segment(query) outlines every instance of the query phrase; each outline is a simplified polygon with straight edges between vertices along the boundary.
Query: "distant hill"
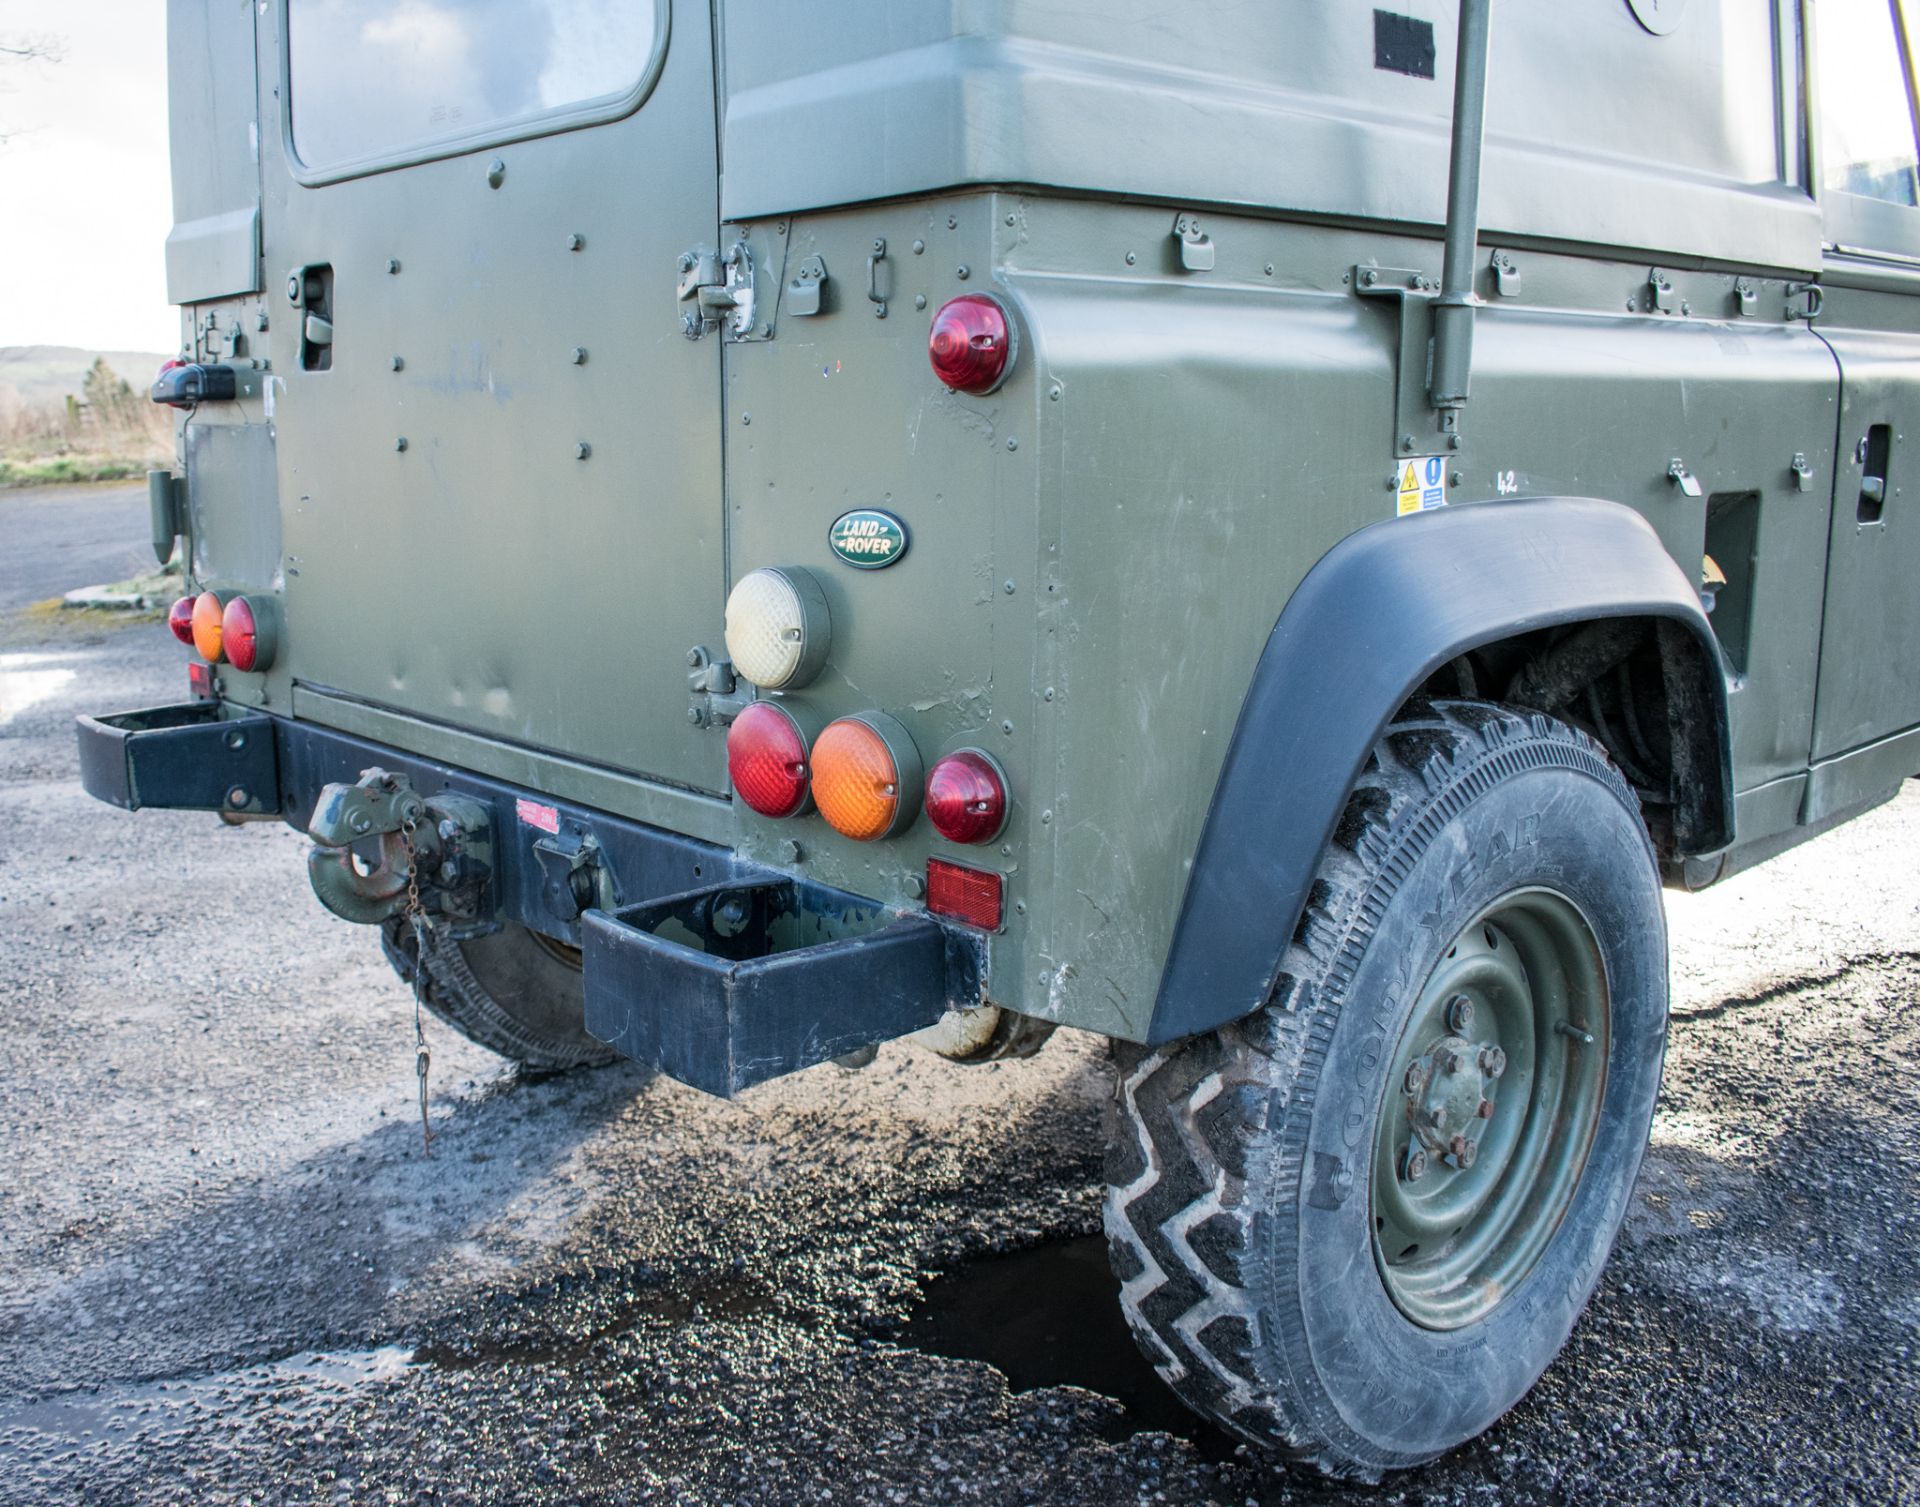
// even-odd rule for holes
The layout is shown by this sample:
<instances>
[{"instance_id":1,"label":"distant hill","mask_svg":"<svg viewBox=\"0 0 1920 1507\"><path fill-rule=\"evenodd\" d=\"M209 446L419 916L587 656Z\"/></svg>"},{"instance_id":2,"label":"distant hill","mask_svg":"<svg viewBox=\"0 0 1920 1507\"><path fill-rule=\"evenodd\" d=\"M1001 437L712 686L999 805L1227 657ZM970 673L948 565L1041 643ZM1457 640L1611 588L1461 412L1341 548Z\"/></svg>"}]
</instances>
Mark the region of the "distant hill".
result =
<instances>
[{"instance_id":1,"label":"distant hill","mask_svg":"<svg viewBox=\"0 0 1920 1507\"><path fill-rule=\"evenodd\" d=\"M142 393L168 355L145 352L111 351L43 345L37 346L0 347L0 411L15 408L35 409L63 401L68 394L79 395L83 378L95 359L103 356L114 372Z\"/></svg>"}]
</instances>

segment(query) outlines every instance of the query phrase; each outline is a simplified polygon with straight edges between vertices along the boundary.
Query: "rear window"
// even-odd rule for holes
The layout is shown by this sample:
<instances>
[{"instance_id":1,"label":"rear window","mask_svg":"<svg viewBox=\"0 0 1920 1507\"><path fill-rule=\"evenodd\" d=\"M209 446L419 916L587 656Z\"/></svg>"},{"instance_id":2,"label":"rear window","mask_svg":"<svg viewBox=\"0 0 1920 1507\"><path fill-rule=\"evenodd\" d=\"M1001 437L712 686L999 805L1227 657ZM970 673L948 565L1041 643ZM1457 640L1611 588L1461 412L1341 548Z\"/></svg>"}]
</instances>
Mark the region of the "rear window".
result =
<instances>
[{"instance_id":1,"label":"rear window","mask_svg":"<svg viewBox=\"0 0 1920 1507\"><path fill-rule=\"evenodd\" d=\"M429 154L436 145L465 145L613 112L635 94L650 71L660 30L657 0L395 0L287 0L290 113L294 146L303 164L315 170Z\"/></svg>"}]
</instances>

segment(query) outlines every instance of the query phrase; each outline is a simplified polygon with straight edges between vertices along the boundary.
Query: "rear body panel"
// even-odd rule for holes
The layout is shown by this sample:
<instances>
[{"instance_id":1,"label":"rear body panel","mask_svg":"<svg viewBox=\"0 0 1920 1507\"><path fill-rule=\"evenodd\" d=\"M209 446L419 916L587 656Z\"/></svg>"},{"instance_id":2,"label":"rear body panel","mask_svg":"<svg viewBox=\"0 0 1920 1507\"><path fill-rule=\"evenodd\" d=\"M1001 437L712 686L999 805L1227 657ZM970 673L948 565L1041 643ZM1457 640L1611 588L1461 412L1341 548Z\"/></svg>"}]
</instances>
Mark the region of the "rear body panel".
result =
<instances>
[{"instance_id":1,"label":"rear body panel","mask_svg":"<svg viewBox=\"0 0 1920 1507\"><path fill-rule=\"evenodd\" d=\"M333 269L331 366L307 371L279 339L272 379L293 672L299 680L359 700L675 785L716 792L725 784L719 744L683 718L687 648L718 641L724 585L719 341L685 340L667 298L678 255L717 236L711 35L698 11L672 33L664 68L640 108L615 121L311 186L302 183L287 130L263 129L269 302L275 324L298 329L299 312L277 289L296 268Z\"/></svg>"}]
</instances>

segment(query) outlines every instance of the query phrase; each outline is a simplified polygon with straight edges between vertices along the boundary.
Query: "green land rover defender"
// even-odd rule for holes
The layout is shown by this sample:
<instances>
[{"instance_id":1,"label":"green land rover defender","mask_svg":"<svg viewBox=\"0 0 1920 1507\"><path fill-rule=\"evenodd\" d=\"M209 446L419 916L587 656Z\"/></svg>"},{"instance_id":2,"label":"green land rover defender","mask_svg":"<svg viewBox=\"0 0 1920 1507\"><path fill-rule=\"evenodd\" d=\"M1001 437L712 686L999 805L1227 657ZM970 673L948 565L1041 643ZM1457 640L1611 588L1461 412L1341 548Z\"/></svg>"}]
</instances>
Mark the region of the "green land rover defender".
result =
<instances>
[{"instance_id":1,"label":"green land rover defender","mask_svg":"<svg viewBox=\"0 0 1920 1507\"><path fill-rule=\"evenodd\" d=\"M1702 887L1887 799L1920 765L1920 247L1913 0L1274 1L1253 7L1003 0L436 0L172 0L169 19L174 225L165 254L183 342L152 393L179 410L177 464L150 478L156 552L185 559L182 702L80 722L87 788L118 806L197 808L304 828L319 900L372 927L427 1007L474 1040L543 1070L632 1058L717 1095L908 1035L962 1062L1029 1052L1063 1023L1115 1044L1106 1223L1126 1319L1183 1399L1245 1439L1355 1478L1426 1461L1488 1427L1542 1375L1594 1290L1634 1188L1660 1080L1668 993L1661 883Z\"/></svg>"}]
</instances>

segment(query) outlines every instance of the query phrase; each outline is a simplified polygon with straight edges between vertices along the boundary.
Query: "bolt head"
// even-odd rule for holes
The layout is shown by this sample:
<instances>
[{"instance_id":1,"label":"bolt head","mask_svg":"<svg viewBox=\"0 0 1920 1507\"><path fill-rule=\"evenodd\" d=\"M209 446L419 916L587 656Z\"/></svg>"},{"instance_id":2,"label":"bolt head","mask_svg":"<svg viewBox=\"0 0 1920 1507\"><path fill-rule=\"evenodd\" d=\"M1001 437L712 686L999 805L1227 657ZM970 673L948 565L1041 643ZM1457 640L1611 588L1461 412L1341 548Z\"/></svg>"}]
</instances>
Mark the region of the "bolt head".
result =
<instances>
[{"instance_id":1,"label":"bolt head","mask_svg":"<svg viewBox=\"0 0 1920 1507\"><path fill-rule=\"evenodd\" d=\"M1480 1054L1480 1068L1490 1077L1497 1078L1504 1073L1507 1063L1506 1053L1499 1046L1489 1046L1484 1048Z\"/></svg>"},{"instance_id":2,"label":"bolt head","mask_svg":"<svg viewBox=\"0 0 1920 1507\"><path fill-rule=\"evenodd\" d=\"M1428 1158L1424 1148L1412 1147L1403 1155L1401 1169L1403 1179L1410 1182L1418 1180L1425 1175L1428 1168Z\"/></svg>"},{"instance_id":3,"label":"bolt head","mask_svg":"<svg viewBox=\"0 0 1920 1507\"><path fill-rule=\"evenodd\" d=\"M704 725L706 718L706 714L703 709L697 706L690 706L687 710L687 720L694 726Z\"/></svg>"},{"instance_id":4,"label":"bolt head","mask_svg":"<svg viewBox=\"0 0 1920 1507\"><path fill-rule=\"evenodd\" d=\"M584 441L579 441L573 449L577 460L587 460L592 453L590 444Z\"/></svg>"},{"instance_id":5,"label":"bolt head","mask_svg":"<svg viewBox=\"0 0 1920 1507\"><path fill-rule=\"evenodd\" d=\"M1406 1072L1404 1082L1404 1091L1410 1094L1418 1094L1423 1084L1423 1076L1417 1063L1409 1066Z\"/></svg>"},{"instance_id":6,"label":"bolt head","mask_svg":"<svg viewBox=\"0 0 1920 1507\"><path fill-rule=\"evenodd\" d=\"M1471 999L1462 994L1457 994L1449 1000L1446 1011L1446 1018L1449 1029L1456 1034L1464 1034L1471 1026L1474 1016L1474 1008Z\"/></svg>"},{"instance_id":7,"label":"bolt head","mask_svg":"<svg viewBox=\"0 0 1920 1507\"><path fill-rule=\"evenodd\" d=\"M1488 1119L1492 1118L1494 1111L1494 1105L1492 1101L1487 1099L1482 1099L1476 1110L1477 1118Z\"/></svg>"}]
</instances>

